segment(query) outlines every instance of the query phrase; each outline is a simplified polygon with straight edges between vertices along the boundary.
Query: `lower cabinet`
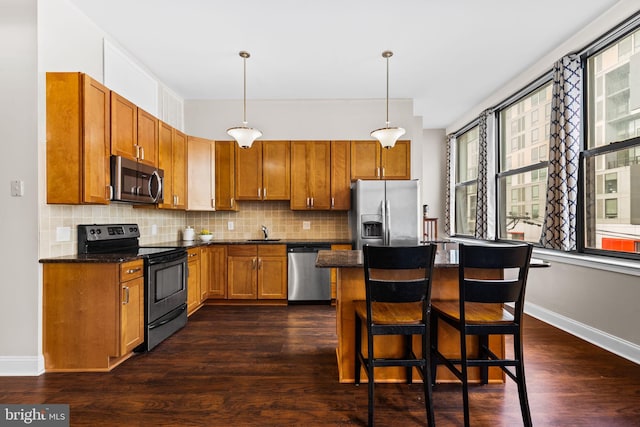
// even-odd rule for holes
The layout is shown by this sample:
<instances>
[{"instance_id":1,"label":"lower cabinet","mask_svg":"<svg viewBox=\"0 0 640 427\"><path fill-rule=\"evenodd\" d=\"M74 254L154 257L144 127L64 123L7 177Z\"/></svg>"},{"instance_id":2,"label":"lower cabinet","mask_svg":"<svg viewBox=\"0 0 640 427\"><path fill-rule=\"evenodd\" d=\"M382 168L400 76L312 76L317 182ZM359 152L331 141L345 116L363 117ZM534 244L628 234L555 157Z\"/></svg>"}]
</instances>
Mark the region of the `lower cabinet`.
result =
<instances>
[{"instance_id":1,"label":"lower cabinet","mask_svg":"<svg viewBox=\"0 0 640 427\"><path fill-rule=\"evenodd\" d=\"M227 249L227 259L228 299L255 299L287 300L287 266L286 245L270 245L230 245Z\"/></svg>"},{"instance_id":2,"label":"lower cabinet","mask_svg":"<svg viewBox=\"0 0 640 427\"><path fill-rule=\"evenodd\" d=\"M144 271L142 259L123 263L44 263L43 268L43 351L46 372L109 371L132 355L132 350L144 341Z\"/></svg>"},{"instance_id":3,"label":"lower cabinet","mask_svg":"<svg viewBox=\"0 0 640 427\"><path fill-rule=\"evenodd\" d=\"M187 300L187 307L188 315L190 315L202 306L203 300L201 291L202 277L201 273L202 257L202 249L199 247L195 248L187 249L188 261Z\"/></svg>"},{"instance_id":4,"label":"lower cabinet","mask_svg":"<svg viewBox=\"0 0 640 427\"><path fill-rule=\"evenodd\" d=\"M211 245L203 249L203 254L207 254L208 264L208 280L207 299L227 299L227 247L223 245Z\"/></svg>"}]
</instances>

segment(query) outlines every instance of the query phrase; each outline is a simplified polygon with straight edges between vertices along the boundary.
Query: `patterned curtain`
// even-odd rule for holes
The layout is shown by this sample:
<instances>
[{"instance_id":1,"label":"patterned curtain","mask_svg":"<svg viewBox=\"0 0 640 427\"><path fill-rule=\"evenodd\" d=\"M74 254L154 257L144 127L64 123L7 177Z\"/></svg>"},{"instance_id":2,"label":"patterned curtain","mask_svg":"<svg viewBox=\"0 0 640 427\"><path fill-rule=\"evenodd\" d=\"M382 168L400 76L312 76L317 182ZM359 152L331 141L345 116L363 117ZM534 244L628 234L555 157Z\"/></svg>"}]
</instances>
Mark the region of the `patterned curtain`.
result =
<instances>
[{"instance_id":1,"label":"patterned curtain","mask_svg":"<svg viewBox=\"0 0 640 427\"><path fill-rule=\"evenodd\" d=\"M452 134L447 135L446 156L446 184L447 182L446 191L445 211L444 220L444 231L445 235L450 236L452 235L451 220L451 212L453 212L452 205L453 201L451 197L451 189L455 182L452 173L455 170L451 163L456 159L453 155L456 142L456 136Z\"/></svg>"},{"instance_id":2,"label":"patterned curtain","mask_svg":"<svg viewBox=\"0 0 640 427\"><path fill-rule=\"evenodd\" d=\"M576 232L577 190L580 144L582 71L579 55L570 55L563 58L554 65L553 78L551 120L551 133L549 143L549 158L547 196L545 216L540 243L546 248L568 251L576 249Z\"/></svg>"},{"instance_id":3,"label":"patterned curtain","mask_svg":"<svg viewBox=\"0 0 640 427\"><path fill-rule=\"evenodd\" d=\"M494 187L495 187L493 178L495 174L490 172L489 167L494 171L493 165L493 161L489 162L489 151L488 147L494 145L494 117L493 110L488 109L482 112L479 117L478 165L476 215L475 237L479 239L492 239L495 227L490 226L495 222L489 220L494 218L493 205L489 199L489 194L495 194Z\"/></svg>"}]
</instances>

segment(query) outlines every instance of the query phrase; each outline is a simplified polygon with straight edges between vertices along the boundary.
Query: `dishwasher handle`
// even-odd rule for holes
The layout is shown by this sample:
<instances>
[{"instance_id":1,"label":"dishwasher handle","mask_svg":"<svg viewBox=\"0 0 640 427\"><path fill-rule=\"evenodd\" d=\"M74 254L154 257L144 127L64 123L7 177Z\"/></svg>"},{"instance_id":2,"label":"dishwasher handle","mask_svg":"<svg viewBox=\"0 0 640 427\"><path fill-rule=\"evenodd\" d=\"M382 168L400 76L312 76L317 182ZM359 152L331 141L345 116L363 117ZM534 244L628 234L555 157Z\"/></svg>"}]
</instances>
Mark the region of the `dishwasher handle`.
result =
<instances>
[{"instance_id":1,"label":"dishwasher handle","mask_svg":"<svg viewBox=\"0 0 640 427\"><path fill-rule=\"evenodd\" d=\"M315 253L321 250L331 250L331 244L320 244L316 245L310 244L301 244L297 245L287 245L287 253Z\"/></svg>"}]
</instances>

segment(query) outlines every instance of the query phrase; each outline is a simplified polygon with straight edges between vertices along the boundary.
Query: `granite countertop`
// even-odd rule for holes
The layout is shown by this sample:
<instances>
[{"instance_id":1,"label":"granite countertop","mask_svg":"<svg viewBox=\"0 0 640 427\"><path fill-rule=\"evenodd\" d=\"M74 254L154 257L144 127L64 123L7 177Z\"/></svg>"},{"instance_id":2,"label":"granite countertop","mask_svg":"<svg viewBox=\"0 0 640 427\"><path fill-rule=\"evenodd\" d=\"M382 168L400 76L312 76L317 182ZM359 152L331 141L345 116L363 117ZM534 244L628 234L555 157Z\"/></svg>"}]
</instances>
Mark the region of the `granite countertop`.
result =
<instances>
[{"instance_id":1,"label":"granite countertop","mask_svg":"<svg viewBox=\"0 0 640 427\"><path fill-rule=\"evenodd\" d=\"M316 263L316 267L321 268L362 268L364 264L363 252L360 250L322 250L318 252ZM439 247L436 254L435 265L439 267L458 267L457 256L457 249L449 249L451 243L447 243L447 249Z\"/></svg>"},{"instance_id":2,"label":"granite countertop","mask_svg":"<svg viewBox=\"0 0 640 427\"><path fill-rule=\"evenodd\" d=\"M298 239L264 240L214 240L207 242L197 239L192 241L187 241L181 240L139 245L149 247L178 247L187 249L191 248L204 247L211 245L223 245L276 244L282 245L293 244L351 244L351 240L344 240L308 239L304 240ZM63 263L67 262L80 263L117 263L130 261L143 258L143 256L120 254L74 254L40 259L39 263Z\"/></svg>"}]
</instances>

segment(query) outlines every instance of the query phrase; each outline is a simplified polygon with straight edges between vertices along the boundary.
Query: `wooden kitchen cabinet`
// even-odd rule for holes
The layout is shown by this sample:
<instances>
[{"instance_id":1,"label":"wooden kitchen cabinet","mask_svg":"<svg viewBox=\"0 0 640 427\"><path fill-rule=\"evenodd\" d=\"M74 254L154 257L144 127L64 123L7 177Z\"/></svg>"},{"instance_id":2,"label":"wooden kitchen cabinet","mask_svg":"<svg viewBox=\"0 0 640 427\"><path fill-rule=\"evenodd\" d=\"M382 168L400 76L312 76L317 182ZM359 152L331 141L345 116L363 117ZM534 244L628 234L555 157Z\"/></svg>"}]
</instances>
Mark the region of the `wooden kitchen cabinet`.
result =
<instances>
[{"instance_id":1,"label":"wooden kitchen cabinet","mask_svg":"<svg viewBox=\"0 0 640 427\"><path fill-rule=\"evenodd\" d=\"M109 371L131 356L133 349L144 342L144 269L142 259L123 263L44 263L43 268L43 348L46 372L95 371Z\"/></svg>"},{"instance_id":2,"label":"wooden kitchen cabinet","mask_svg":"<svg viewBox=\"0 0 640 427\"><path fill-rule=\"evenodd\" d=\"M207 139L190 136L188 136L188 155L187 166L188 172L187 195L187 210L206 211L215 211L215 142Z\"/></svg>"},{"instance_id":3,"label":"wooden kitchen cabinet","mask_svg":"<svg viewBox=\"0 0 640 427\"><path fill-rule=\"evenodd\" d=\"M350 187L351 183L350 174L350 156L351 152L350 147L350 141L332 141L331 144L330 190L331 196L331 210L350 210L351 206L351 196Z\"/></svg>"},{"instance_id":4,"label":"wooden kitchen cabinet","mask_svg":"<svg viewBox=\"0 0 640 427\"><path fill-rule=\"evenodd\" d=\"M110 200L110 105L111 101L109 89L85 74L70 72L46 73L46 158L47 204L108 204Z\"/></svg>"},{"instance_id":5,"label":"wooden kitchen cabinet","mask_svg":"<svg viewBox=\"0 0 640 427\"><path fill-rule=\"evenodd\" d=\"M158 125L159 145L158 167L164 171L163 190L163 202L157 206L163 209L171 209L182 210L186 209L187 203L187 171L186 167L187 155L187 138L185 134L160 120Z\"/></svg>"},{"instance_id":6,"label":"wooden kitchen cabinet","mask_svg":"<svg viewBox=\"0 0 640 427\"><path fill-rule=\"evenodd\" d=\"M329 210L331 206L331 141L291 141L291 153L292 173L295 178L292 182L290 209L295 210Z\"/></svg>"},{"instance_id":7,"label":"wooden kitchen cabinet","mask_svg":"<svg viewBox=\"0 0 640 427\"><path fill-rule=\"evenodd\" d=\"M121 156L154 167L158 167L158 119L149 113L139 108L133 103L112 90L111 95L111 154Z\"/></svg>"},{"instance_id":8,"label":"wooden kitchen cabinet","mask_svg":"<svg viewBox=\"0 0 640 427\"><path fill-rule=\"evenodd\" d=\"M208 289L207 298L212 299L227 299L227 247L223 245L210 245L204 250L208 255Z\"/></svg>"},{"instance_id":9,"label":"wooden kitchen cabinet","mask_svg":"<svg viewBox=\"0 0 640 427\"><path fill-rule=\"evenodd\" d=\"M290 158L290 141L257 141L249 148L241 148L236 145L235 158L235 199L240 200L290 200L291 171Z\"/></svg>"},{"instance_id":10,"label":"wooden kitchen cabinet","mask_svg":"<svg viewBox=\"0 0 640 427\"><path fill-rule=\"evenodd\" d=\"M272 245L230 245L227 249L227 263L228 299L275 300L287 300L287 266L286 245Z\"/></svg>"},{"instance_id":11,"label":"wooden kitchen cabinet","mask_svg":"<svg viewBox=\"0 0 640 427\"><path fill-rule=\"evenodd\" d=\"M188 315L192 314L201 307L202 303L201 286L201 248L198 247L194 248L187 249L188 263L187 299L187 307Z\"/></svg>"},{"instance_id":12,"label":"wooden kitchen cabinet","mask_svg":"<svg viewBox=\"0 0 640 427\"><path fill-rule=\"evenodd\" d=\"M215 209L218 211L234 211L239 210L235 201L235 148L237 144L233 141L215 141Z\"/></svg>"},{"instance_id":13,"label":"wooden kitchen cabinet","mask_svg":"<svg viewBox=\"0 0 640 427\"><path fill-rule=\"evenodd\" d=\"M383 149L378 141L351 141L351 180L361 179L366 180L389 179L411 179L411 168L410 141L397 141L394 147L389 149Z\"/></svg>"}]
</instances>

